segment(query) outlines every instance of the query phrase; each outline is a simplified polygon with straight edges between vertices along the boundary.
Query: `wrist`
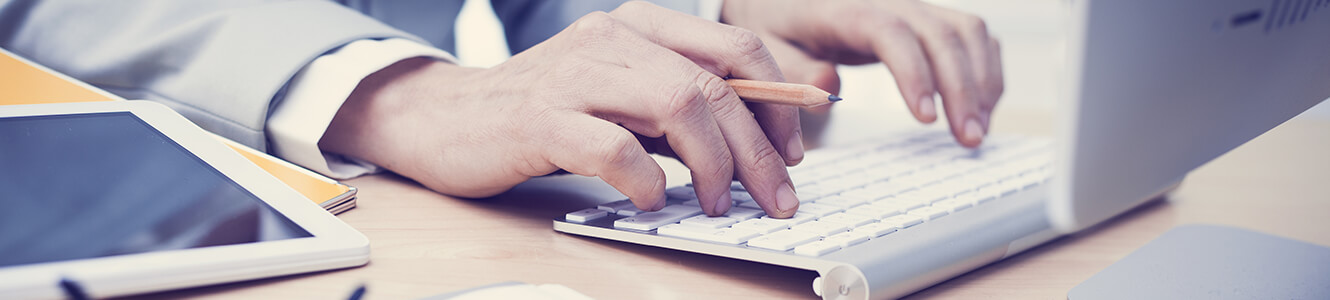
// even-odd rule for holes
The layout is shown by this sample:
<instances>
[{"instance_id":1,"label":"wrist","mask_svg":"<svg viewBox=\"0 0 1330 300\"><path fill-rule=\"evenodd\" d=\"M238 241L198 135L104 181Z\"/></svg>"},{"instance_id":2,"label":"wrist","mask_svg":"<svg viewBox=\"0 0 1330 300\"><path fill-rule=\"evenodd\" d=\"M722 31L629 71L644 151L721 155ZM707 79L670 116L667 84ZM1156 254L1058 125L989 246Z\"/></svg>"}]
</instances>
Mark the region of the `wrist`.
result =
<instances>
[{"instance_id":1,"label":"wrist","mask_svg":"<svg viewBox=\"0 0 1330 300\"><path fill-rule=\"evenodd\" d=\"M318 145L324 151L359 158L398 172L403 165L395 162L393 157L402 157L400 151L409 149L401 143L403 136L411 134L415 119L401 117L413 109L420 109L418 102L411 99L426 97L444 101L451 98L439 94L435 87L441 82L455 83L469 71L474 70L426 57L414 57L397 62L364 78L357 86L338 111Z\"/></svg>"}]
</instances>

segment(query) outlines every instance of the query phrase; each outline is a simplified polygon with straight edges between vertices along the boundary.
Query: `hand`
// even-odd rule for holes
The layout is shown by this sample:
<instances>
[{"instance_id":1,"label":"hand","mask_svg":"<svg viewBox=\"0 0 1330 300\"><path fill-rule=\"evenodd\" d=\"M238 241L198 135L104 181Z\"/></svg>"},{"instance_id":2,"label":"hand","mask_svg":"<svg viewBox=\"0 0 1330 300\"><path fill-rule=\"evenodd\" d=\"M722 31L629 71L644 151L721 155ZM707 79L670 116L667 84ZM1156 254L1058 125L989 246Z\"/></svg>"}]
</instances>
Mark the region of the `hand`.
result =
<instances>
[{"instance_id":1,"label":"hand","mask_svg":"<svg viewBox=\"0 0 1330 300\"><path fill-rule=\"evenodd\" d=\"M835 68L835 64L862 64L883 61L891 71L908 106L919 121L929 123L937 118L933 94L940 94L954 137L965 147L978 147L989 127L991 113L1003 91L1003 79L998 42L990 36L983 21L978 17L914 0L886 0L872 1L728 0L722 11L723 22L753 30L763 37L790 81L815 85L834 93L839 90L839 80Z\"/></svg>"},{"instance_id":2,"label":"hand","mask_svg":"<svg viewBox=\"0 0 1330 300\"><path fill-rule=\"evenodd\" d=\"M784 81L768 50L752 32L633 1L609 13L590 13L550 39L491 69L466 68L422 58L403 61L366 78L342 107L320 143L323 150L362 158L411 178L441 193L466 197L492 196L528 179L561 169L584 176L598 176L627 196L642 210L656 210L665 206L665 174L650 156L648 150L675 155L688 166L704 213L714 216L726 213L732 204L728 185L737 177L769 215L782 218L792 216L799 205L785 167L799 162L803 156L797 110L791 107L742 103L722 77Z\"/></svg>"}]
</instances>

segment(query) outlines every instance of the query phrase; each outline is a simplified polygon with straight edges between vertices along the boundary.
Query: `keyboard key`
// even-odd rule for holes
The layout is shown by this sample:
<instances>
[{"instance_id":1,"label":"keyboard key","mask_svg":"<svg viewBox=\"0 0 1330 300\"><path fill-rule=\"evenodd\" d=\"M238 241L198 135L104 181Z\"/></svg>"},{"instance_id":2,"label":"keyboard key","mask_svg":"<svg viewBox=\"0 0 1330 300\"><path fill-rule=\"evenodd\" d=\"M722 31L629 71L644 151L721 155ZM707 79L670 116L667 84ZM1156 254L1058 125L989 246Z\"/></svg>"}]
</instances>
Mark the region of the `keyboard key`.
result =
<instances>
[{"instance_id":1,"label":"keyboard key","mask_svg":"<svg viewBox=\"0 0 1330 300\"><path fill-rule=\"evenodd\" d=\"M702 213L700 208L696 207L679 205L670 205L658 211L642 213L631 217L615 220L614 227L620 229L627 229L647 231L657 228L664 225L677 222L685 218L691 217Z\"/></svg>"},{"instance_id":2,"label":"keyboard key","mask_svg":"<svg viewBox=\"0 0 1330 300\"><path fill-rule=\"evenodd\" d=\"M824 222L829 222L840 223L852 228L875 222L878 220L876 218L869 216L857 214L852 214L853 210L844 213L840 213L821 218L817 221Z\"/></svg>"},{"instance_id":3,"label":"keyboard key","mask_svg":"<svg viewBox=\"0 0 1330 300\"><path fill-rule=\"evenodd\" d=\"M820 184L814 184L802 187L796 189L796 195L799 199L801 203L806 203L812 201L830 194L835 194L833 190L825 188Z\"/></svg>"},{"instance_id":4,"label":"keyboard key","mask_svg":"<svg viewBox=\"0 0 1330 300\"><path fill-rule=\"evenodd\" d=\"M907 215L917 216L927 221L935 220L936 219L947 215L948 211L932 207L924 207L916 209L907 212Z\"/></svg>"},{"instance_id":5,"label":"keyboard key","mask_svg":"<svg viewBox=\"0 0 1330 300\"><path fill-rule=\"evenodd\" d=\"M940 202L934 203L932 207L947 211L948 212L953 213L970 208L972 205L970 202L962 200L954 199L942 201Z\"/></svg>"},{"instance_id":6,"label":"keyboard key","mask_svg":"<svg viewBox=\"0 0 1330 300\"><path fill-rule=\"evenodd\" d=\"M728 227L739 222L739 220L728 217L711 217L704 215L699 215L683 219L679 222L680 224L711 228L719 228Z\"/></svg>"},{"instance_id":7,"label":"keyboard key","mask_svg":"<svg viewBox=\"0 0 1330 300\"><path fill-rule=\"evenodd\" d=\"M896 226L890 225L883 223L871 223L866 225L854 228L852 232L860 233L871 238L877 238L897 231L898 227Z\"/></svg>"},{"instance_id":8,"label":"keyboard key","mask_svg":"<svg viewBox=\"0 0 1330 300\"><path fill-rule=\"evenodd\" d=\"M909 201L896 198L887 198L871 204L871 205L897 209L902 213L911 210L927 206L930 204L921 202Z\"/></svg>"},{"instance_id":9,"label":"keyboard key","mask_svg":"<svg viewBox=\"0 0 1330 300\"><path fill-rule=\"evenodd\" d=\"M906 228L922 223L924 220L920 217L912 215L905 214L903 215L899 215L887 218L880 221L880 224L889 225L894 227L898 229L902 229Z\"/></svg>"},{"instance_id":10,"label":"keyboard key","mask_svg":"<svg viewBox=\"0 0 1330 300\"><path fill-rule=\"evenodd\" d=\"M997 199L997 197L993 195L976 195L975 198L974 204L977 205L986 203Z\"/></svg>"},{"instance_id":11,"label":"keyboard key","mask_svg":"<svg viewBox=\"0 0 1330 300\"><path fill-rule=\"evenodd\" d=\"M939 189L931 188L926 189L921 189L899 195L896 198L923 203L934 203L940 201L945 200L950 198L950 194Z\"/></svg>"},{"instance_id":12,"label":"keyboard key","mask_svg":"<svg viewBox=\"0 0 1330 300\"><path fill-rule=\"evenodd\" d=\"M666 194L668 198L682 200L693 200L697 199L696 192L689 186L681 186L667 189Z\"/></svg>"},{"instance_id":13,"label":"keyboard key","mask_svg":"<svg viewBox=\"0 0 1330 300\"><path fill-rule=\"evenodd\" d=\"M897 207L893 207L870 205L864 205L851 210L847 210L845 213L863 216L876 220L880 220L892 216L901 214L909 210Z\"/></svg>"},{"instance_id":14,"label":"keyboard key","mask_svg":"<svg viewBox=\"0 0 1330 300\"><path fill-rule=\"evenodd\" d=\"M731 226L730 228L750 230L761 234L765 234L788 229L790 224L787 222L781 222L764 219L750 219Z\"/></svg>"},{"instance_id":15,"label":"keyboard key","mask_svg":"<svg viewBox=\"0 0 1330 300\"><path fill-rule=\"evenodd\" d=\"M616 213L618 215L628 217L635 216L639 214L646 212L644 211L639 209L634 206L630 207L624 208L618 210Z\"/></svg>"},{"instance_id":16,"label":"keyboard key","mask_svg":"<svg viewBox=\"0 0 1330 300\"><path fill-rule=\"evenodd\" d=\"M892 193L886 192L880 190L876 190L870 189L871 186L848 191L840 193L840 196L865 200L866 202L870 202L878 199L892 195Z\"/></svg>"},{"instance_id":17,"label":"keyboard key","mask_svg":"<svg viewBox=\"0 0 1330 300\"><path fill-rule=\"evenodd\" d=\"M799 246L794 249L794 253L800 255L814 257L821 256L841 249L841 246L833 242L819 241L809 243Z\"/></svg>"},{"instance_id":18,"label":"keyboard key","mask_svg":"<svg viewBox=\"0 0 1330 300\"><path fill-rule=\"evenodd\" d=\"M657 229L657 234L660 235L727 244L736 245L760 236L758 232L744 229L728 228L713 228L697 227L689 225L677 224L668 224Z\"/></svg>"},{"instance_id":19,"label":"keyboard key","mask_svg":"<svg viewBox=\"0 0 1330 300\"><path fill-rule=\"evenodd\" d=\"M837 244L843 249L870 240L869 236L861 233L853 232L846 232L827 237L822 240L822 242L829 242Z\"/></svg>"},{"instance_id":20,"label":"keyboard key","mask_svg":"<svg viewBox=\"0 0 1330 300\"><path fill-rule=\"evenodd\" d=\"M747 242L749 247L753 247L779 251L787 251L800 245L816 241L821 237L812 233L800 231L788 230L783 230L755 238Z\"/></svg>"},{"instance_id":21,"label":"keyboard key","mask_svg":"<svg viewBox=\"0 0 1330 300\"><path fill-rule=\"evenodd\" d=\"M827 205L823 205L815 203L809 203L807 204L801 204L798 209L797 213L802 214L806 214L811 215L815 218L818 218L843 211L844 209L832 206Z\"/></svg>"},{"instance_id":22,"label":"keyboard key","mask_svg":"<svg viewBox=\"0 0 1330 300\"><path fill-rule=\"evenodd\" d=\"M767 216L762 217L763 220L772 220L770 221L785 223L789 227L790 227L815 220L818 216L804 212L802 209L790 218L782 219L778 219Z\"/></svg>"},{"instance_id":23,"label":"keyboard key","mask_svg":"<svg viewBox=\"0 0 1330 300\"><path fill-rule=\"evenodd\" d=\"M856 198L837 195L838 196L831 196L825 197L814 202L815 203L821 205L829 205L843 210L866 204L867 200L863 198Z\"/></svg>"},{"instance_id":24,"label":"keyboard key","mask_svg":"<svg viewBox=\"0 0 1330 300\"><path fill-rule=\"evenodd\" d=\"M619 210L627 208L635 208L635 206L630 200L622 200L601 204L596 208L604 210L610 213L617 213Z\"/></svg>"},{"instance_id":25,"label":"keyboard key","mask_svg":"<svg viewBox=\"0 0 1330 300\"><path fill-rule=\"evenodd\" d=\"M608 211L595 208L589 208L578 211L565 214L565 220L571 222L583 223L604 217L608 215Z\"/></svg>"},{"instance_id":26,"label":"keyboard key","mask_svg":"<svg viewBox=\"0 0 1330 300\"><path fill-rule=\"evenodd\" d=\"M743 207L732 207L724 216L730 217L741 221L761 217L765 215L764 211L758 209L754 209Z\"/></svg>"},{"instance_id":27,"label":"keyboard key","mask_svg":"<svg viewBox=\"0 0 1330 300\"><path fill-rule=\"evenodd\" d=\"M817 221L813 221L797 225L791 227L790 230L802 231L812 233L821 236L829 236L848 231L850 226L840 223Z\"/></svg>"},{"instance_id":28,"label":"keyboard key","mask_svg":"<svg viewBox=\"0 0 1330 300\"><path fill-rule=\"evenodd\" d=\"M1015 181L1011 180L1000 182L1000 183L992 187L994 193L996 193L998 198L1006 197L1015 194L1021 190L1021 184Z\"/></svg>"}]
</instances>

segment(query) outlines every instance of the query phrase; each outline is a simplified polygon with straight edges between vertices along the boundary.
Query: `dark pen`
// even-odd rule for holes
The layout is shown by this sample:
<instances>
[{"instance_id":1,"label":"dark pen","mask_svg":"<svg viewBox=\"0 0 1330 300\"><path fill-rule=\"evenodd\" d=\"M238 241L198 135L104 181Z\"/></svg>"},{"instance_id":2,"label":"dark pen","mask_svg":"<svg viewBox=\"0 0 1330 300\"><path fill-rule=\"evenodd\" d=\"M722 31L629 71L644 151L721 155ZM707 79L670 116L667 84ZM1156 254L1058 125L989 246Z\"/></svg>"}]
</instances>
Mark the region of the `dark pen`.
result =
<instances>
[{"instance_id":1,"label":"dark pen","mask_svg":"<svg viewBox=\"0 0 1330 300\"><path fill-rule=\"evenodd\" d=\"M82 287L75 281L66 277L62 277L59 283L60 287L64 292L67 297L72 300L85 300L90 299L84 291Z\"/></svg>"},{"instance_id":2,"label":"dark pen","mask_svg":"<svg viewBox=\"0 0 1330 300\"><path fill-rule=\"evenodd\" d=\"M366 286L362 283L359 287L354 290L352 294L348 297L348 300L359 300L363 297L366 292Z\"/></svg>"}]
</instances>

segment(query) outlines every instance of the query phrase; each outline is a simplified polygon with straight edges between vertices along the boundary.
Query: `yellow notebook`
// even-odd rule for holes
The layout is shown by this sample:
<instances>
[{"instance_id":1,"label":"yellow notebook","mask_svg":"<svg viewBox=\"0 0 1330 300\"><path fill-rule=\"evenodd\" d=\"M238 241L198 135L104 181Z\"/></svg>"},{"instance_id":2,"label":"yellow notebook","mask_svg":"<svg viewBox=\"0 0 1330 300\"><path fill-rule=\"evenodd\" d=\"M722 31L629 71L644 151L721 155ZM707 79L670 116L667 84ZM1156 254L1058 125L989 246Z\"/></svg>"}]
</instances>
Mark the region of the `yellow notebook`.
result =
<instances>
[{"instance_id":1,"label":"yellow notebook","mask_svg":"<svg viewBox=\"0 0 1330 300\"><path fill-rule=\"evenodd\" d=\"M104 101L112 101L125 100L117 96L20 57L4 49L0 49L0 105ZM356 189L303 168L217 135L217 138L257 165L333 214L337 214L355 207Z\"/></svg>"}]
</instances>

